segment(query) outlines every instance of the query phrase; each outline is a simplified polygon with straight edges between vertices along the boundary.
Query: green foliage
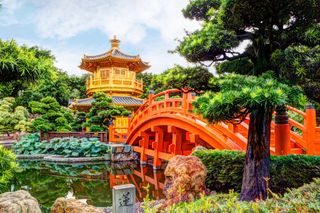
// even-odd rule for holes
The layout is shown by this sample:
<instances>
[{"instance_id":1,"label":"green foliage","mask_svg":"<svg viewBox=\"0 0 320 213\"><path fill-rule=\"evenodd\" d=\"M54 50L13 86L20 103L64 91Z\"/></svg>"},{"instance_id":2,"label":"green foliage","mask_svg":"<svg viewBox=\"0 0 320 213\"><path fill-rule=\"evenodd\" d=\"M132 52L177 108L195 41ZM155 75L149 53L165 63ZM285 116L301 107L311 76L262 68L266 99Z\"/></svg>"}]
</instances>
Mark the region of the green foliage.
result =
<instances>
[{"instance_id":1,"label":"green foliage","mask_svg":"<svg viewBox=\"0 0 320 213\"><path fill-rule=\"evenodd\" d=\"M116 116L128 116L130 112L125 109L125 108L121 106L117 106L112 104L112 99L108 97L107 97L105 93L95 93L93 97L95 99L92 104L92 106L88 114L87 115L88 121L83 124L83 127L89 127L91 131L95 132L100 131L104 131L108 129L108 127L112 121L115 117Z\"/></svg>"},{"instance_id":2,"label":"green foliage","mask_svg":"<svg viewBox=\"0 0 320 213\"><path fill-rule=\"evenodd\" d=\"M20 48L14 40L8 41L4 41L0 40L0 76L1 82L6 83L13 81L21 80L29 81L31 82L44 75L48 75L48 69L51 69L53 65L53 61L48 60L48 57L44 57L37 54L37 50L24 46Z\"/></svg>"},{"instance_id":3,"label":"green foliage","mask_svg":"<svg viewBox=\"0 0 320 213\"><path fill-rule=\"evenodd\" d=\"M253 65L253 69L246 70L251 74L258 75L273 68L278 75L278 68L271 65L270 61L273 53L278 50L284 50L291 46L305 45L312 47L319 45L319 39L320 31L319 22L320 18L319 7L319 1L308 0L304 1L297 0L271 1L233 0L190 0L189 3L183 11L184 17L202 21L202 28L192 33L188 32L186 37L182 40L176 50L188 60L193 62L206 61L233 61L242 58L248 58ZM248 45L244 51L238 52L234 50L241 41L247 41ZM228 70L229 73L234 70Z\"/></svg>"},{"instance_id":4,"label":"green foliage","mask_svg":"<svg viewBox=\"0 0 320 213\"><path fill-rule=\"evenodd\" d=\"M252 212L256 213L261 212L320 212L320 179L315 179L312 183L303 185L302 187L288 191L284 196L279 196L275 195L272 197L264 201L248 202L243 202L239 201L239 196L237 193L231 192L228 194L218 194L205 197L205 196L200 199L193 202L187 203L179 203L167 208L164 212L186 213L209 212L234 212L238 213L243 212ZM144 212L154 212L151 210L147 210Z\"/></svg>"},{"instance_id":5,"label":"green foliage","mask_svg":"<svg viewBox=\"0 0 320 213\"><path fill-rule=\"evenodd\" d=\"M44 97L46 98L42 98L39 102L35 101L31 101L29 104L33 114L34 113L41 115L41 116L32 121L32 125L33 129L37 131L42 131L46 132L51 131L65 132L71 130L71 125L70 125L73 121L73 117L71 113L68 109L61 107L57 101L52 97Z\"/></svg>"},{"instance_id":6,"label":"green foliage","mask_svg":"<svg viewBox=\"0 0 320 213\"><path fill-rule=\"evenodd\" d=\"M17 98L17 104L28 107L28 103L32 101L39 101L43 98L49 96L53 97L57 100L59 104L64 106L68 106L69 99L86 98L86 83L85 81L87 76L85 75L79 77L74 75L70 76L65 72L61 71L55 71L55 76L51 78L41 79L35 84L31 85L20 94Z\"/></svg>"},{"instance_id":7,"label":"green foliage","mask_svg":"<svg viewBox=\"0 0 320 213\"><path fill-rule=\"evenodd\" d=\"M79 132L83 130L82 124L86 122L86 113L81 111L76 111L75 114L74 118L74 122L71 124L72 128L73 131L77 131Z\"/></svg>"},{"instance_id":8,"label":"green foliage","mask_svg":"<svg viewBox=\"0 0 320 213\"><path fill-rule=\"evenodd\" d=\"M2 146L0 144L0 191L2 191L2 190L6 185L14 176L14 172L17 170L18 166L15 161L16 160L16 156L14 155L12 151L6 149Z\"/></svg>"},{"instance_id":9,"label":"green foliage","mask_svg":"<svg viewBox=\"0 0 320 213\"><path fill-rule=\"evenodd\" d=\"M219 74L229 73L232 72L238 74L246 75L247 74L253 74L253 65L251 61L247 58L241 58L236 60L230 61L225 61L221 63L216 66L217 72Z\"/></svg>"},{"instance_id":10,"label":"green foliage","mask_svg":"<svg viewBox=\"0 0 320 213\"><path fill-rule=\"evenodd\" d=\"M301 86L309 98L319 103L320 101L320 46L310 48L306 46L298 46L294 47L289 47L284 50L278 50L272 54L272 61L273 65L279 68L281 78L286 80L294 84L297 84Z\"/></svg>"},{"instance_id":11,"label":"green foliage","mask_svg":"<svg viewBox=\"0 0 320 213\"><path fill-rule=\"evenodd\" d=\"M239 41L236 37L235 33L231 31L225 30L222 26L215 23L208 22L204 24L202 29L194 32L184 39L177 48L177 51L186 58L189 62L207 61L216 59L221 56L224 51L230 51L239 45Z\"/></svg>"},{"instance_id":12,"label":"green foliage","mask_svg":"<svg viewBox=\"0 0 320 213\"><path fill-rule=\"evenodd\" d=\"M208 171L206 182L206 186L210 189L219 192L227 192L232 189L238 192L240 192L245 159L245 153L234 151L204 150L194 152L195 156L199 157L206 167ZM287 188L296 188L301 186L305 183L311 182L313 178L320 177L320 156L291 155L286 156L271 156L270 169L270 177L269 186L272 191L278 193L284 193Z\"/></svg>"},{"instance_id":13,"label":"green foliage","mask_svg":"<svg viewBox=\"0 0 320 213\"><path fill-rule=\"evenodd\" d=\"M68 99L82 98L86 98L86 87L85 83L87 75L84 75L80 77L74 75L70 76L66 73L57 69L54 65L55 58L50 51L42 49L37 46L30 47L24 46L18 46L14 40L10 41L0 41L0 98L5 97L12 96L17 98L16 103L21 106L28 107L28 102L33 101L38 101L47 96L53 96L61 105L68 106Z\"/></svg>"},{"instance_id":14,"label":"green foliage","mask_svg":"<svg viewBox=\"0 0 320 213\"><path fill-rule=\"evenodd\" d=\"M71 137L59 138L54 138L49 141L43 141L41 142L38 134L31 134L24 137L18 142L14 144L13 149L16 154L51 154L62 155L65 157L95 157L102 156L110 151L108 146L104 143L100 142L97 138L82 138L80 139Z\"/></svg>"},{"instance_id":15,"label":"green foliage","mask_svg":"<svg viewBox=\"0 0 320 213\"><path fill-rule=\"evenodd\" d=\"M209 81L213 76L207 69L199 66L193 67L182 67L177 65L169 69L157 76L155 78L153 82L153 88L155 88L155 93L157 93L169 89L177 88L180 89L193 89L198 92L210 89Z\"/></svg>"},{"instance_id":16,"label":"green foliage","mask_svg":"<svg viewBox=\"0 0 320 213\"><path fill-rule=\"evenodd\" d=\"M28 86L32 83L40 79L49 78L52 76L55 69L54 64L54 60L49 52L36 47L18 46L14 40L8 41L4 41L0 40L0 83L4 84L4 88L5 86L12 87L11 96L16 96L20 90Z\"/></svg>"},{"instance_id":17,"label":"green foliage","mask_svg":"<svg viewBox=\"0 0 320 213\"><path fill-rule=\"evenodd\" d=\"M152 83L153 79L158 75L151 73L145 72L143 73L138 73L136 77L138 78L136 79L141 79L143 82L143 93L140 98L144 99L148 97L148 93L152 87Z\"/></svg>"},{"instance_id":18,"label":"green foliage","mask_svg":"<svg viewBox=\"0 0 320 213\"><path fill-rule=\"evenodd\" d=\"M190 0L188 5L187 5L185 9L182 10L184 16L187 18L199 20L204 20L208 21L212 15L213 10L218 9L220 5L220 1L218 0L209 0L211 1L205 0Z\"/></svg>"},{"instance_id":19,"label":"green foliage","mask_svg":"<svg viewBox=\"0 0 320 213\"><path fill-rule=\"evenodd\" d=\"M139 78L143 78L144 88L144 92L141 98L147 98L150 90L153 89L155 94L170 89L183 89L192 90L196 92L201 92L207 90L211 88L210 79L214 76L205 68L200 66L190 67L182 67L176 64L175 66L167 70L160 74L150 74L152 73L139 74Z\"/></svg>"},{"instance_id":20,"label":"green foliage","mask_svg":"<svg viewBox=\"0 0 320 213\"><path fill-rule=\"evenodd\" d=\"M274 79L271 72L263 74L259 77L251 76L244 76L236 74L230 74L217 79L213 79L213 84L218 93L208 92L196 99L194 103L197 112L199 112L211 122L228 121L232 121L241 117L257 109L263 109L278 106L283 106L287 104L298 105L304 97L298 88L288 86L279 82Z\"/></svg>"},{"instance_id":21,"label":"green foliage","mask_svg":"<svg viewBox=\"0 0 320 213\"><path fill-rule=\"evenodd\" d=\"M0 133L11 133L17 131L21 131L26 132L30 131L31 124L28 119L29 115L29 113L25 108L21 106L16 106L18 107L14 108L15 99L11 97L8 97L1 100L0 101Z\"/></svg>"}]
</instances>

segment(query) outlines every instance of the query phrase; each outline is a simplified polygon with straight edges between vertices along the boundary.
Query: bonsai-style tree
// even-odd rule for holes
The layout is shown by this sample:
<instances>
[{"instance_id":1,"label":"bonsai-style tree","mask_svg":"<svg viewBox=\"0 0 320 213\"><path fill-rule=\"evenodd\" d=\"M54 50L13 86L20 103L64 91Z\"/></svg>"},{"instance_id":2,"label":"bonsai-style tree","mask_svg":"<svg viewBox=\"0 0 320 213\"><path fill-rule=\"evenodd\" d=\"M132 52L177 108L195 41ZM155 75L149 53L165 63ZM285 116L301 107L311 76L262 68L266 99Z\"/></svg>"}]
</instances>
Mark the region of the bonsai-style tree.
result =
<instances>
[{"instance_id":1,"label":"bonsai-style tree","mask_svg":"<svg viewBox=\"0 0 320 213\"><path fill-rule=\"evenodd\" d=\"M192 67L182 67L177 65L156 76L155 77L152 82L152 87L155 88L155 93L157 93L169 89L177 88L189 91L193 91L197 93L209 89L209 80L214 76L208 70L208 69L200 66Z\"/></svg>"},{"instance_id":2,"label":"bonsai-style tree","mask_svg":"<svg viewBox=\"0 0 320 213\"><path fill-rule=\"evenodd\" d=\"M182 11L185 17L202 21L203 24L201 29L187 35L180 43L176 50L189 61L203 63L204 61L229 63L217 69L223 72L235 72L258 76L269 70L274 70L275 74L275 78L283 78L281 71L271 63L273 54L279 51L283 51L290 47L302 45L312 48L319 44L320 27L319 23L320 17L320 2L311 0L299 1L301 0L289 0L279 1L275 0L267 1L243 0L190 0L189 5ZM269 157L269 148L270 134L264 131L269 131L268 127L274 105L270 106L251 108L249 104L248 107L244 106L242 114L250 113L249 138L248 136L247 157L245 167L241 200L253 200L266 197L265 183L261 180L263 175L267 175L269 168L266 162ZM235 51L235 48L239 46L245 40L248 46L242 51ZM214 105L203 105L208 107L208 115L216 113ZM248 99L257 100L265 96L259 96L253 91L252 96L247 96ZM233 108L229 108L228 115L233 114L238 112L236 102ZM221 93L222 100L227 93ZM234 82L236 86L241 87L242 86ZM238 99L235 96L232 102ZM264 99L259 100L264 102Z\"/></svg>"},{"instance_id":3,"label":"bonsai-style tree","mask_svg":"<svg viewBox=\"0 0 320 213\"><path fill-rule=\"evenodd\" d=\"M299 100L304 98L301 91L297 88L288 86L278 82L273 78L272 73L265 73L258 77L252 76L245 76L237 74L233 74L227 75L213 81L216 93L210 91L199 97L194 103L197 112L200 112L210 122L216 122L225 121L235 123L240 123L249 113L250 117L248 140L242 186L241 195L241 200L248 200L265 199L267 196L266 182L269 177L270 149L270 136L272 113L276 106L283 107L287 104L291 104L299 102Z\"/></svg>"},{"instance_id":4,"label":"bonsai-style tree","mask_svg":"<svg viewBox=\"0 0 320 213\"><path fill-rule=\"evenodd\" d=\"M0 101L0 133L5 133L9 136L11 132L19 131L23 131L25 132L30 131L31 124L28 119L29 118L29 114L27 110L23 107L22 106L18 106L14 108L15 100L15 99L11 97L8 97L1 100Z\"/></svg>"},{"instance_id":5,"label":"bonsai-style tree","mask_svg":"<svg viewBox=\"0 0 320 213\"><path fill-rule=\"evenodd\" d=\"M183 11L184 16L188 18L204 21L202 29L189 34L180 44L176 50L192 62L197 62L210 61L217 62L226 60L231 61L240 59L249 61L253 65L251 70L246 70L251 74L258 75L272 68L271 61L272 54L277 50L284 50L290 46L303 45L313 47L320 44L320 28L319 24L320 16L320 5L319 1L308 0L302 1L298 0L270 1L240 0L190 0L189 4ZM234 50L244 40L248 41L248 45L244 51L238 52ZM276 76L280 75L279 71L275 70Z\"/></svg>"},{"instance_id":6,"label":"bonsai-style tree","mask_svg":"<svg viewBox=\"0 0 320 213\"><path fill-rule=\"evenodd\" d=\"M74 122L71 124L73 132L74 131L78 131L78 132L83 130L82 124L83 125L86 121L86 113L82 111L76 111L75 114Z\"/></svg>"},{"instance_id":7,"label":"bonsai-style tree","mask_svg":"<svg viewBox=\"0 0 320 213\"><path fill-rule=\"evenodd\" d=\"M95 93L93 96L94 100L92 104L92 106L88 114L87 113L88 122L84 123L83 127L89 127L91 132L103 131L107 130L109 125L115 117L116 116L127 116L131 113L124 108L125 107L120 106L116 106L112 103L112 99L108 97L107 97L105 93L99 92L101 93Z\"/></svg>"},{"instance_id":8,"label":"bonsai-style tree","mask_svg":"<svg viewBox=\"0 0 320 213\"><path fill-rule=\"evenodd\" d=\"M147 98L150 90L154 90L154 93L158 93L170 89L176 89L174 88L182 89L185 91L193 91L199 93L206 90L210 88L209 81L214 75L208 71L208 69L200 66L190 67L184 67L177 65L167 70L160 74L146 73L140 74L136 77L143 79L144 88L144 92L141 98Z\"/></svg>"},{"instance_id":9,"label":"bonsai-style tree","mask_svg":"<svg viewBox=\"0 0 320 213\"><path fill-rule=\"evenodd\" d=\"M34 120L33 119L32 125L33 129L37 131L42 131L46 132L51 131L65 132L71 130L71 125L69 124L73 122L73 118L72 115L68 109L61 107L57 101L52 97L44 97L46 98L42 98L39 102L37 101L31 101L29 104L32 111L32 113L38 114L40 116Z\"/></svg>"}]
</instances>

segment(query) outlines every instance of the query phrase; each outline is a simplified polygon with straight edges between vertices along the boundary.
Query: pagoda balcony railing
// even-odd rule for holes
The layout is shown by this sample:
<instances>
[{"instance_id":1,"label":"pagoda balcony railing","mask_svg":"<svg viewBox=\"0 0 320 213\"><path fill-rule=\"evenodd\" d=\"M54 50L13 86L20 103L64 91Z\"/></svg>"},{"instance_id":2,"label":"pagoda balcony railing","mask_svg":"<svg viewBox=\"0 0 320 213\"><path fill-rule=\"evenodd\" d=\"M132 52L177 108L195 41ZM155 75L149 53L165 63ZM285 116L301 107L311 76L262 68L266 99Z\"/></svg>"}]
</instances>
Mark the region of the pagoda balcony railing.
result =
<instances>
[{"instance_id":1,"label":"pagoda balcony railing","mask_svg":"<svg viewBox=\"0 0 320 213\"><path fill-rule=\"evenodd\" d=\"M121 77L103 78L95 78L92 76L90 76L87 81L86 84L87 88L87 92L94 92L91 90L97 90L101 89L102 92L106 89L111 91L114 90L118 90L120 89L124 91L141 93L142 95L143 88L143 84L142 80L139 80L127 78L121 79Z\"/></svg>"}]
</instances>

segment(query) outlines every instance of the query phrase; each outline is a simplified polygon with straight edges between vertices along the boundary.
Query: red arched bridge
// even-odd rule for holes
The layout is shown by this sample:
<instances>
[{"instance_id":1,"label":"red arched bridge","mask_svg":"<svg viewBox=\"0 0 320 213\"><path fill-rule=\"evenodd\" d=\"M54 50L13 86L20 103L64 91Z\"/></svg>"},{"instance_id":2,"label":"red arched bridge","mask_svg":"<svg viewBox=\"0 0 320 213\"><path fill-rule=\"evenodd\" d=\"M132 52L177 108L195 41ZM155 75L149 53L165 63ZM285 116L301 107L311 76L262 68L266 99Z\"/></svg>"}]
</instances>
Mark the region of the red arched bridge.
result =
<instances>
[{"instance_id":1,"label":"red arched bridge","mask_svg":"<svg viewBox=\"0 0 320 213\"><path fill-rule=\"evenodd\" d=\"M157 167L161 165L161 160L167 160L176 155L189 155L195 146L203 146L207 148L234 150L246 150L247 139L249 123L249 118L237 125L221 122L217 124L208 124L206 120L192 111L192 103L195 98L191 93L184 93L176 89L165 91L155 95L150 94L148 100L143 104L129 121L127 131L117 129L117 126L110 126L110 142L125 142L133 146L135 151L140 153L141 162L146 162L148 156L153 157L153 165ZM278 124L272 123L270 148L271 154L279 155L294 154L320 155L320 127L316 127L316 111L311 107L307 108L305 112L288 106L289 114L300 118L301 122L289 118L288 124Z\"/></svg>"}]
</instances>

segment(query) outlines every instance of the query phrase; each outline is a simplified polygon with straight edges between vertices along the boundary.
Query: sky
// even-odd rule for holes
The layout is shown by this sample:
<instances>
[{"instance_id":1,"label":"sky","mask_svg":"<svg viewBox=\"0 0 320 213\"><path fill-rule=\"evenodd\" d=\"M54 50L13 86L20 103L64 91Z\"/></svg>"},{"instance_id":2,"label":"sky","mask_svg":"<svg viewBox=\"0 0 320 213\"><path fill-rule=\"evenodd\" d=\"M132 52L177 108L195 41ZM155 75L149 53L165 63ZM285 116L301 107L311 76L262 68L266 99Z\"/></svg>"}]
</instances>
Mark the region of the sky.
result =
<instances>
[{"instance_id":1,"label":"sky","mask_svg":"<svg viewBox=\"0 0 320 213\"><path fill-rule=\"evenodd\" d=\"M0 11L0 39L7 40L14 39L20 44L26 44L30 46L37 45L43 48L51 50L56 58L56 66L66 71L70 74L80 75L86 73L78 68L82 55L96 55L104 53L110 49L110 45L109 40L115 35L121 40L120 49L122 52L133 55L139 54L142 60L150 63L151 67L147 72L159 73L177 64L185 66L192 65L187 63L185 59L177 54L168 53L169 50L174 50L178 43L177 39L182 39L185 35L185 30L192 32L200 27L200 23L196 21L192 21L184 18L181 11L187 4L189 0L0 0L2 7Z\"/></svg>"}]
</instances>

